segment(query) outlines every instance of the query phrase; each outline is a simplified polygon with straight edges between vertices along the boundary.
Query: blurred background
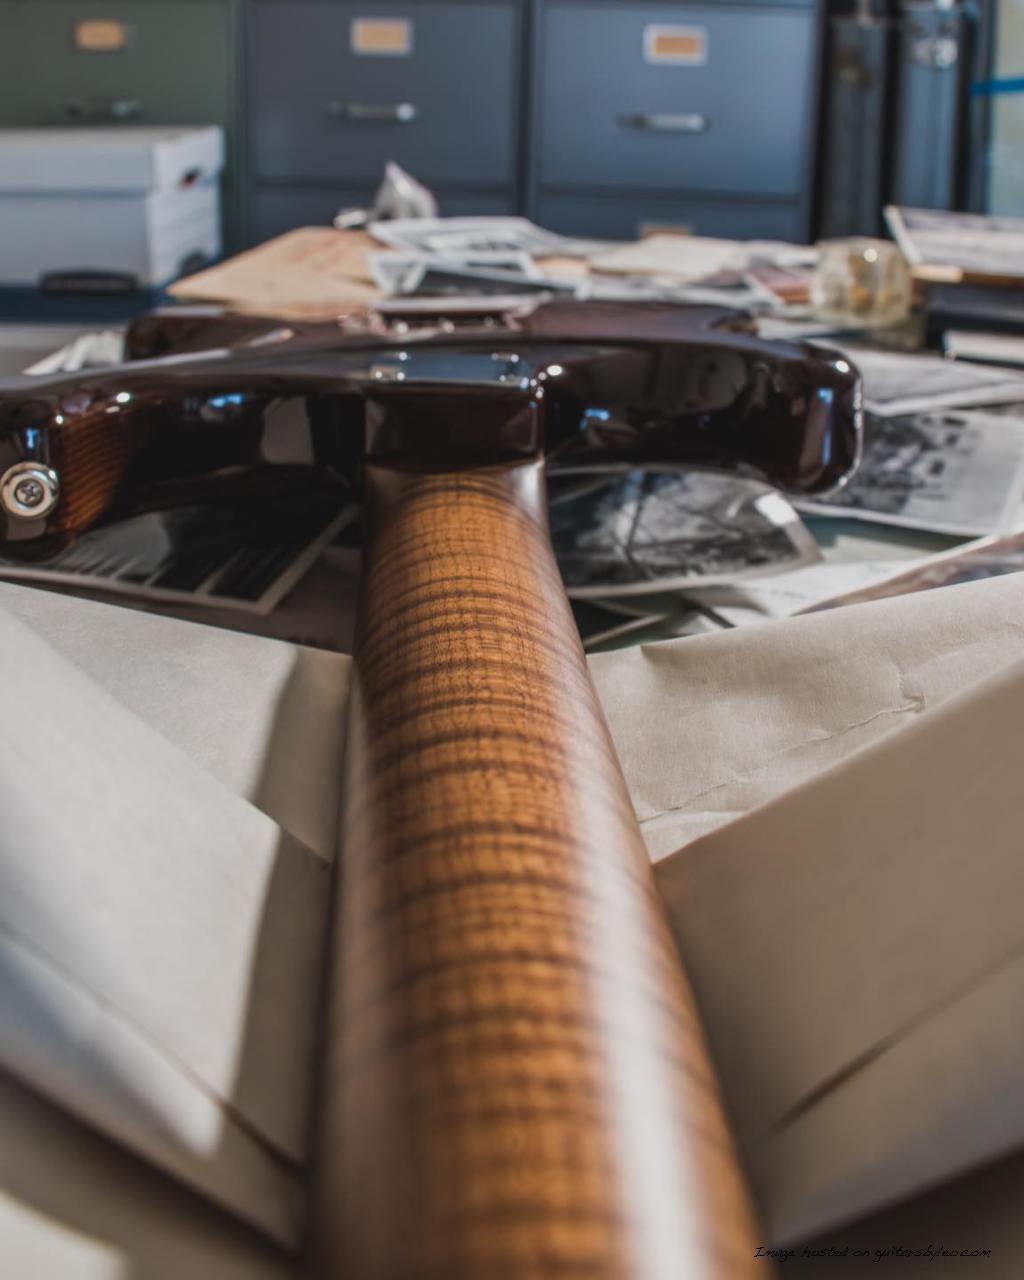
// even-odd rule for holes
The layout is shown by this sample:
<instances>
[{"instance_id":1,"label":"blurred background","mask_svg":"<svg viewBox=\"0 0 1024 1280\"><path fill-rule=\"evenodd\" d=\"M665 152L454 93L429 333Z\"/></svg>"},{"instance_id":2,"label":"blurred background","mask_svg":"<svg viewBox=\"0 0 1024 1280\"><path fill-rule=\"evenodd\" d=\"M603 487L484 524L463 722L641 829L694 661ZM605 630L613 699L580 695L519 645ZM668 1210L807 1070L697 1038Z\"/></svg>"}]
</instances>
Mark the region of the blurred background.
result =
<instances>
[{"instance_id":1,"label":"blurred background","mask_svg":"<svg viewBox=\"0 0 1024 1280\"><path fill-rule=\"evenodd\" d=\"M417 0L405 5L355 4L326 0L0 0L0 128L211 124L223 130L222 249L234 252L296 226L330 222L339 207L368 204L387 160L396 161L436 193L442 215L523 213L552 230L583 236L630 240L652 226L684 227L696 234L806 242L822 236L879 233L883 204L1024 215L1024 7L1012 0L924 3L919 0L741 0L669 5L599 0ZM0 193L28 183L11 154L0 152ZM88 155L73 180L83 198L91 190Z\"/></svg>"},{"instance_id":2,"label":"blurred background","mask_svg":"<svg viewBox=\"0 0 1024 1280\"><path fill-rule=\"evenodd\" d=\"M0 0L0 375L68 373L124 359L126 324L156 305L220 305L282 321L332 319L359 305L413 307L486 299L495 310L538 295L709 303L756 314L762 336L838 344L863 373L869 423L859 480L830 506L816 505L784 515L788 541L776 572L825 555L860 562L945 552L967 537L1015 533L1024 520L1024 232L1024 0L702 0L674 4L621 0L156 0ZM616 533L624 510L652 544L698 575L722 577L719 506L740 514L725 540L731 556L758 541L759 493L715 495L708 480L656 477L560 493L563 573L586 540L585 592L593 597L594 540L637 573L638 551ZM752 616L796 610L864 583L827 578L808 595L760 598ZM643 628L666 612L662 601L591 620L595 637ZM78 574L113 560L103 545L61 569ZM716 604L715 625L749 620ZM159 355L161 340L133 353Z\"/></svg>"}]
</instances>

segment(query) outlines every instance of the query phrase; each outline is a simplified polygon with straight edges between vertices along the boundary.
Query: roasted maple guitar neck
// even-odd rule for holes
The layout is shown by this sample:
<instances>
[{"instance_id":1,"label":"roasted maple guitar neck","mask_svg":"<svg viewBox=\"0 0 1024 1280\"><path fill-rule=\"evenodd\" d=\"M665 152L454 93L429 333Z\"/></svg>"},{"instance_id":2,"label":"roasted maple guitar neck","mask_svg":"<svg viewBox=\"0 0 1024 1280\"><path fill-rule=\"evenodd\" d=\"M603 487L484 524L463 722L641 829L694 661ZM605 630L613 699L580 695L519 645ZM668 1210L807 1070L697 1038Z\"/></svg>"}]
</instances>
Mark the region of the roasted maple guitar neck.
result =
<instances>
[{"instance_id":1,"label":"roasted maple guitar neck","mask_svg":"<svg viewBox=\"0 0 1024 1280\"><path fill-rule=\"evenodd\" d=\"M445 466L461 449L439 450L436 468L423 455L424 434L393 438L367 469L368 549L351 705L318 1185L319 1258L322 1275L496 1280L567 1276L667 1279L761 1275L753 1218L691 997L665 922L635 816L586 665L547 535L542 462L521 419L521 454L491 466ZM473 413L455 398L447 412Z\"/></svg>"},{"instance_id":2,"label":"roasted maple guitar neck","mask_svg":"<svg viewBox=\"0 0 1024 1280\"><path fill-rule=\"evenodd\" d=\"M566 465L696 464L748 468L791 492L819 493L842 481L857 459L861 430L859 378L842 353L759 340L735 312L647 303L560 302L490 323L388 328L379 316L285 330L277 322L173 315L135 326L129 354L193 353L45 380L24 378L0 387L0 552L37 560L104 521L202 500L215 506L237 487L272 507L286 487L345 503L362 493L368 532L350 721L318 1129L314 1260L322 1275L351 1280L537 1280L721 1280L760 1272L752 1215L685 978L663 918L640 833L591 682L547 538L542 458ZM281 402L309 431L294 458L278 428Z\"/></svg>"}]
</instances>

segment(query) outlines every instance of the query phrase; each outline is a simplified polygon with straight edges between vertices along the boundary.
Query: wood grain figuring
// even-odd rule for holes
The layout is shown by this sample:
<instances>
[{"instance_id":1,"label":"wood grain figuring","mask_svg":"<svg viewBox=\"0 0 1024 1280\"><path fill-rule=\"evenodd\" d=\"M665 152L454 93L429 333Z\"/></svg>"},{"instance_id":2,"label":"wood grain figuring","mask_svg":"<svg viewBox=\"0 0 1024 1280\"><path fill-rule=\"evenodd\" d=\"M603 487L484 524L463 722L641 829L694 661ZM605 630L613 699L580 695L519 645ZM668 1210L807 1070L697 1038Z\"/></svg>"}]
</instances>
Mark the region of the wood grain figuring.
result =
<instances>
[{"instance_id":1,"label":"wood grain figuring","mask_svg":"<svg viewBox=\"0 0 1024 1280\"><path fill-rule=\"evenodd\" d=\"M78 535L85 531L108 510L133 462L154 433L155 426L144 404L126 412L112 396L80 412L65 411L60 428L52 433L52 462L61 477L62 497L51 527L54 531Z\"/></svg>"},{"instance_id":2,"label":"wood grain figuring","mask_svg":"<svg viewBox=\"0 0 1024 1280\"><path fill-rule=\"evenodd\" d=\"M656 896L644 845L589 676L547 537L539 462L453 474L412 474L367 468L372 530L353 690L323 1102L318 1207L320 1272L330 1276L494 1280L573 1276L661 1280L762 1275L754 1223L689 993Z\"/></svg>"}]
</instances>

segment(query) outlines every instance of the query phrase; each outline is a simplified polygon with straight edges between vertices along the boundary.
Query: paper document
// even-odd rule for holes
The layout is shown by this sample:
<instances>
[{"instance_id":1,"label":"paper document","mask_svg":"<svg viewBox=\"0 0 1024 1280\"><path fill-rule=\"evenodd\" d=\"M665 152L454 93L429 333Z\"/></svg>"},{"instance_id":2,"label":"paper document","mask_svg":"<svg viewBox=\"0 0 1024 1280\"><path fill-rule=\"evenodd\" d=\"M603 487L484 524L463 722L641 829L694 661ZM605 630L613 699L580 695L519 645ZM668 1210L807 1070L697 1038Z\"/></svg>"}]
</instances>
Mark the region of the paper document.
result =
<instances>
[{"instance_id":1,"label":"paper document","mask_svg":"<svg viewBox=\"0 0 1024 1280\"><path fill-rule=\"evenodd\" d=\"M904 256L918 274L926 278L955 282L965 277L976 277L1013 280L1024 277L1024 219L947 211L888 206L884 211L887 224Z\"/></svg>"},{"instance_id":2,"label":"paper document","mask_svg":"<svg viewBox=\"0 0 1024 1280\"><path fill-rule=\"evenodd\" d=\"M873 583L847 584L841 591L803 606L804 610L832 608L955 585L1024 571L1024 532L1004 537L981 538L940 554L923 558L894 572L891 563L886 573Z\"/></svg>"},{"instance_id":3,"label":"paper document","mask_svg":"<svg viewBox=\"0 0 1024 1280\"><path fill-rule=\"evenodd\" d=\"M763 576L725 586L702 588L687 592L687 596L707 606L724 625L736 627L789 617L852 593L867 589L894 576L893 563L881 561L812 564L789 572Z\"/></svg>"},{"instance_id":4,"label":"paper document","mask_svg":"<svg viewBox=\"0 0 1024 1280\"><path fill-rule=\"evenodd\" d=\"M367 255L378 246L365 232L308 227L292 231L209 269L171 285L168 292L177 299L221 302L239 311L291 319L331 319L380 296L367 264Z\"/></svg>"},{"instance_id":5,"label":"paper document","mask_svg":"<svg viewBox=\"0 0 1024 1280\"><path fill-rule=\"evenodd\" d=\"M904 673L893 709L906 708L899 726L884 739L659 864L659 880L769 1234L785 1244L855 1218L1005 1154L1024 1143L1024 1022L1016 1014L1024 1001L1024 922L1017 908L1024 885L1021 857L1018 747L1024 708L1024 666L1017 641L1017 660L932 709L917 674ZM831 616L838 634L853 610ZM951 590L968 593L996 585L985 583Z\"/></svg>"},{"instance_id":6,"label":"paper document","mask_svg":"<svg viewBox=\"0 0 1024 1280\"><path fill-rule=\"evenodd\" d=\"M944 353L951 359L1014 367L1024 367L1024 338L1011 335L958 330L947 330L943 338Z\"/></svg>"},{"instance_id":7,"label":"paper document","mask_svg":"<svg viewBox=\"0 0 1024 1280\"><path fill-rule=\"evenodd\" d=\"M644 276L591 274L578 286L577 297L607 301L640 301L655 300L683 304L725 307L761 313L776 307L778 303L770 291L748 276L737 275L729 283L709 284L665 276Z\"/></svg>"},{"instance_id":8,"label":"paper document","mask_svg":"<svg viewBox=\"0 0 1024 1280\"><path fill-rule=\"evenodd\" d=\"M536 278L539 274L531 258L524 253L486 252L447 256L383 251L368 254L368 266L378 287L386 294L400 294L412 292L415 286L412 276L421 277L427 266L464 273L468 276L467 285L471 285L474 272L531 279Z\"/></svg>"},{"instance_id":9,"label":"paper document","mask_svg":"<svg viewBox=\"0 0 1024 1280\"><path fill-rule=\"evenodd\" d=\"M626 468L553 469L549 477L549 518L553 545L565 588L572 598L597 598L642 595L773 572L814 562L819 556L818 547L788 501L768 485L725 473L668 467Z\"/></svg>"},{"instance_id":10,"label":"paper document","mask_svg":"<svg viewBox=\"0 0 1024 1280\"><path fill-rule=\"evenodd\" d=\"M1024 614L1024 578L1014 576L887 600L868 608L810 615L712 634L637 646L590 658L590 665L650 853L655 861L785 791L890 732L905 719L1019 657L1024 644L1020 619Z\"/></svg>"},{"instance_id":11,"label":"paper document","mask_svg":"<svg viewBox=\"0 0 1024 1280\"><path fill-rule=\"evenodd\" d=\"M571 601L573 615L586 652L658 626L667 616L647 607L636 608L623 601L590 599Z\"/></svg>"},{"instance_id":12,"label":"paper document","mask_svg":"<svg viewBox=\"0 0 1024 1280\"><path fill-rule=\"evenodd\" d=\"M649 235L636 242L614 247L590 258L592 270L613 274L634 274L673 277L695 281L726 271L744 272L754 261L789 268L812 265L817 257L814 247L791 245L784 242L731 240L662 232Z\"/></svg>"},{"instance_id":13,"label":"paper document","mask_svg":"<svg viewBox=\"0 0 1024 1280\"><path fill-rule=\"evenodd\" d=\"M635 242L613 248L592 258L591 265L595 271L612 274L667 276L690 280L698 280L725 270L741 271L746 265L749 257L743 242L679 234L655 233Z\"/></svg>"},{"instance_id":14,"label":"paper document","mask_svg":"<svg viewBox=\"0 0 1024 1280\"><path fill-rule=\"evenodd\" d=\"M56 351L24 370L26 374L37 376L48 376L63 372L76 372L85 368L99 367L121 363L124 358L124 332L117 330L104 330L83 334L66 346Z\"/></svg>"},{"instance_id":15,"label":"paper document","mask_svg":"<svg viewBox=\"0 0 1024 1280\"><path fill-rule=\"evenodd\" d=\"M841 332L833 321L827 322L816 319L806 308L789 308L777 314L759 316L757 323L758 335L768 340L799 341L817 339L827 339L832 335Z\"/></svg>"},{"instance_id":16,"label":"paper document","mask_svg":"<svg viewBox=\"0 0 1024 1280\"><path fill-rule=\"evenodd\" d=\"M7 729L2 764L4 817L0 849L0 1062L6 1070L285 1245L296 1245L301 1231L303 1190L295 1168L305 1160L310 1079L328 878L326 860L217 779L9 612L0 610L4 660L26 677L11 683L5 705ZM173 697L164 663L164 697Z\"/></svg>"},{"instance_id":17,"label":"paper document","mask_svg":"<svg viewBox=\"0 0 1024 1280\"><path fill-rule=\"evenodd\" d=\"M1024 419L966 410L952 410L893 418L868 415L865 424L863 455L858 469L844 488L821 500L800 500L796 505L805 513L853 515L881 523L973 536L1009 531L1021 524L1024 499Z\"/></svg>"},{"instance_id":18,"label":"paper document","mask_svg":"<svg viewBox=\"0 0 1024 1280\"><path fill-rule=\"evenodd\" d=\"M976 407L1007 403L1024 403L1024 375L1009 370L929 356L846 346L844 352L860 371L863 379L865 407L877 415L890 417L949 407Z\"/></svg>"},{"instance_id":19,"label":"paper document","mask_svg":"<svg viewBox=\"0 0 1024 1280\"><path fill-rule=\"evenodd\" d=\"M1020 658L1024 580L1013 576L872 606L594 657L590 664L652 858L691 846L657 872L668 910L680 934L773 1239L817 1229L997 1153L1021 1135L1013 1103L1021 1074L1018 967L1006 962L1019 925L1019 814L1011 801L1021 707L1019 681L956 708L953 697ZM17 1219L18 1240L67 1214L66 1247L97 1222L92 1190L116 1164L53 1132L73 1116L171 1176L166 1221L181 1225L174 1251L189 1242L195 1214L173 1199L179 1181L224 1211L205 1215L208 1225L241 1217L291 1248L302 1234L307 1086L312 1075L329 835L334 831L347 661L7 586L0 587L2 650L22 677L10 688L1 859L3 1076L54 1107L55 1124L5 1125L14 1195L38 1164L33 1140L74 1155L74 1177L91 1179L77 1197L32 1200L33 1220ZM161 1206L144 1168L123 1186L122 1216L145 1225ZM264 1272L221 1257L207 1268L182 1262L180 1273L218 1279ZM320 840L281 807L309 797L319 787ZM93 1257L123 1237L98 1221L88 1245ZM879 753L920 724L910 752ZM286 773L269 786L266 757L272 747ZM25 1100L6 1108L0 1089L0 1114L27 1118ZM61 714L39 716L40 690ZM114 777L120 804L103 801Z\"/></svg>"},{"instance_id":20,"label":"paper document","mask_svg":"<svg viewBox=\"0 0 1024 1280\"><path fill-rule=\"evenodd\" d=\"M566 237L539 227L525 218L497 216L438 218L420 218L373 222L369 228L370 234L381 243L403 250L451 257L484 252L507 253L524 253L534 257L554 256L573 257L587 256L604 247L601 242Z\"/></svg>"},{"instance_id":21,"label":"paper document","mask_svg":"<svg viewBox=\"0 0 1024 1280\"><path fill-rule=\"evenodd\" d=\"M713 1047L771 1236L777 1243L813 1234L999 1154L1021 1139L1019 1097L1024 1058L1019 1019L1019 965L995 969L1024 936L1020 920L1019 807L1012 801L1024 686L1024 577L1011 576L873 605L593 656L590 665Z\"/></svg>"},{"instance_id":22,"label":"paper document","mask_svg":"<svg viewBox=\"0 0 1024 1280\"><path fill-rule=\"evenodd\" d=\"M184 505L133 516L103 524L86 531L69 546L41 560L24 561L0 557L0 579L124 594L136 600L235 610L265 617L274 610L344 527L356 521L359 509L350 503L340 509L336 495L281 493L272 505L263 498L232 501L229 494L203 505Z\"/></svg>"}]
</instances>

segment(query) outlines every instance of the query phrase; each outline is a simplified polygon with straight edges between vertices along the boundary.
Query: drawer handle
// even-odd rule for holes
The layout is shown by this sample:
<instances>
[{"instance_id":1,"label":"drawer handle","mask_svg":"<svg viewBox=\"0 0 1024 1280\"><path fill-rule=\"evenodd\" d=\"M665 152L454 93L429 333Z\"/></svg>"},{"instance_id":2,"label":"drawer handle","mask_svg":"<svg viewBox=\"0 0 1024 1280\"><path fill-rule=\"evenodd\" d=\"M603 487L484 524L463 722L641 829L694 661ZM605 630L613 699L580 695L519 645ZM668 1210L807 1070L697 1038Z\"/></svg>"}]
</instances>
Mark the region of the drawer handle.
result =
<instances>
[{"instance_id":1,"label":"drawer handle","mask_svg":"<svg viewBox=\"0 0 1024 1280\"><path fill-rule=\"evenodd\" d=\"M647 131L698 134L707 130L709 123L706 117L700 114L639 113L619 116L619 122L624 126Z\"/></svg>"},{"instance_id":2,"label":"drawer handle","mask_svg":"<svg viewBox=\"0 0 1024 1280\"><path fill-rule=\"evenodd\" d=\"M418 108L412 103L379 104L331 102L328 108L329 114L335 118L358 123L407 124L416 121Z\"/></svg>"},{"instance_id":3,"label":"drawer handle","mask_svg":"<svg viewBox=\"0 0 1024 1280\"><path fill-rule=\"evenodd\" d=\"M137 99L120 99L103 103L91 102L81 99L70 99L64 105L64 114L68 119L87 121L98 121L102 120L125 121L139 118L142 113L142 102Z\"/></svg>"}]
</instances>

